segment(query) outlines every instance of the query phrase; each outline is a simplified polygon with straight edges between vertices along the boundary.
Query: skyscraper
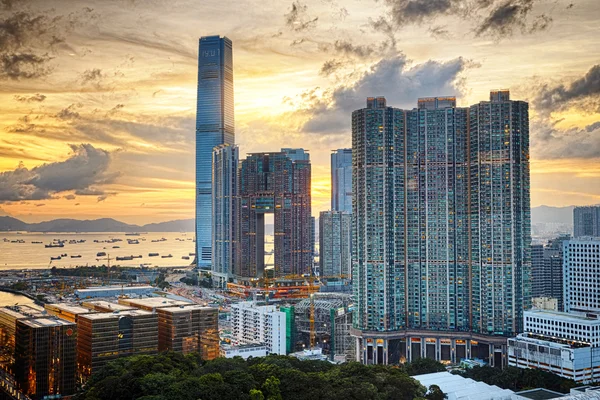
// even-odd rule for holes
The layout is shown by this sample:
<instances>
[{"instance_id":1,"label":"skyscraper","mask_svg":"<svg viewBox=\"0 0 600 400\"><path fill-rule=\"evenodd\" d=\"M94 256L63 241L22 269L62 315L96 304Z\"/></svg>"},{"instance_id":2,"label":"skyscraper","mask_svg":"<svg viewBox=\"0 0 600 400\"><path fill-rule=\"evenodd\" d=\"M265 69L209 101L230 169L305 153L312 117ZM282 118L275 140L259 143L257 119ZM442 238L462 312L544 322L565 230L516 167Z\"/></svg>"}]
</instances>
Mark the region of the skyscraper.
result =
<instances>
[{"instance_id":1,"label":"skyscraper","mask_svg":"<svg viewBox=\"0 0 600 400\"><path fill-rule=\"evenodd\" d=\"M238 166L239 160L238 147L226 144L215 147L213 154L213 168L212 188L213 198L213 218L212 263L211 267L213 284L219 287L225 287L228 280L233 274L234 265L239 261L239 206L238 183Z\"/></svg>"},{"instance_id":2,"label":"skyscraper","mask_svg":"<svg viewBox=\"0 0 600 400\"><path fill-rule=\"evenodd\" d=\"M340 211L322 211L319 217L319 226L320 272L321 276L339 276L344 275L349 278L351 271L351 214Z\"/></svg>"},{"instance_id":3,"label":"skyscraper","mask_svg":"<svg viewBox=\"0 0 600 400\"><path fill-rule=\"evenodd\" d=\"M388 107L384 98L367 98L367 107L352 113L354 202L353 213L353 284L356 303L354 318L354 333L357 338L358 358L365 363L394 363L403 358L410 360L423 357L454 361L467 357L485 357L492 365L503 363L507 337L522 331L522 311L529 305L530 245L528 103L509 100L508 91L501 91L501 95L491 94L490 100L467 108L457 108L454 97L420 99L418 108L408 111Z\"/></svg>"},{"instance_id":4,"label":"skyscraper","mask_svg":"<svg viewBox=\"0 0 600 400\"><path fill-rule=\"evenodd\" d=\"M352 213L352 149L337 149L331 155L331 209L335 211L343 211L348 213Z\"/></svg>"},{"instance_id":5,"label":"skyscraper","mask_svg":"<svg viewBox=\"0 0 600 400\"><path fill-rule=\"evenodd\" d=\"M581 207L575 207L573 211L574 233L574 238L587 236L590 237L600 237L600 206L583 206Z\"/></svg>"},{"instance_id":6,"label":"skyscraper","mask_svg":"<svg viewBox=\"0 0 600 400\"><path fill-rule=\"evenodd\" d=\"M558 310L562 311L564 307L563 304L563 242L567 241L571 239L570 235L562 235L557 238L550 240L547 245L531 245L531 257L532 261L531 274L532 279L531 290L532 297L547 297L557 299Z\"/></svg>"},{"instance_id":7,"label":"skyscraper","mask_svg":"<svg viewBox=\"0 0 600 400\"><path fill-rule=\"evenodd\" d=\"M274 213L274 271L276 276L311 273L312 263L312 244L315 236L311 239L311 166L308 153L301 149L283 149L279 152L250 154L241 163L239 182L240 210L240 261L235 274L243 278L251 278L262 277L264 272L264 213Z\"/></svg>"},{"instance_id":8,"label":"skyscraper","mask_svg":"<svg viewBox=\"0 0 600 400\"><path fill-rule=\"evenodd\" d=\"M596 313L600 312L600 298L597 293L600 293L600 283L598 279L600 275L600 238L584 237L563 241L564 301L564 312L593 311Z\"/></svg>"},{"instance_id":9,"label":"skyscraper","mask_svg":"<svg viewBox=\"0 0 600 400\"><path fill-rule=\"evenodd\" d=\"M232 41L225 37L213 36L200 37L199 43L196 134L196 258L198 265L207 265L211 263L212 233L212 156L213 148L222 144L234 144L233 62L232 55Z\"/></svg>"}]
</instances>

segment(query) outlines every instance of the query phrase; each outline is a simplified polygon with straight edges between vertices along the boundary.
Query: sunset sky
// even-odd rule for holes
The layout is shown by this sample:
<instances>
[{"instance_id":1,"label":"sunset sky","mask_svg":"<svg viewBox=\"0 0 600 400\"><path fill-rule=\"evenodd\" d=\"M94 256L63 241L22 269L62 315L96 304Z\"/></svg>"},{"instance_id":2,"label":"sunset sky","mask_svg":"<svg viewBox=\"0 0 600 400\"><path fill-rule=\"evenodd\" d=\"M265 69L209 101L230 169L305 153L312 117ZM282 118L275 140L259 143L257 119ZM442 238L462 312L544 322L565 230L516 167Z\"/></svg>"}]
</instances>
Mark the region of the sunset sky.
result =
<instances>
[{"instance_id":1,"label":"sunset sky","mask_svg":"<svg viewBox=\"0 0 600 400\"><path fill-rule=\"evenodd\" d=\"M351 146L350 111L364 107L366 96L385 96L392 107L413 108L418 97L455 94L461 107L489 98L489 89L510 88L512 99L530 101L532 161L532 207L543 204L557 206L600 203L600 9L598 0L309 0L304 1L210 0L0 0L0 215L10 215L30 222L59 218L90 218L111 217L130 223L146 223L194 217L194 159L197 50L199 36L221 34L233 40L236 131L240 152L271 151L286 147L309 148L313 165L313 215L330 207L329 151Z\"/></svg>"}]
</instances>

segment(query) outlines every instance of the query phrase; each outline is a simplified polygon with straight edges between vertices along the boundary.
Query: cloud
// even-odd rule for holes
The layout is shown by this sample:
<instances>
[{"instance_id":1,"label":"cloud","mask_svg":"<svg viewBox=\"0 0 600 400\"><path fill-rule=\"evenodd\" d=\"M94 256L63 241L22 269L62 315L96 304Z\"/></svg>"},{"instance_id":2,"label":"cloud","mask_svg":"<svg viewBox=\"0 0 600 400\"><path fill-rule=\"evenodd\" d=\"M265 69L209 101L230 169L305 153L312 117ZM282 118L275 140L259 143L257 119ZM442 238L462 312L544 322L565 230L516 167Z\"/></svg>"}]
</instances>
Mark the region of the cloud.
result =
<instances>
[{"instance_id":1,"label":"cloud","mask_svg":"<svg viewBox=\"0 0 600 400\"><path fill-rule=\"evenodd\" d=\"M534 158L545 159L593 159L600 158L600 120L583 128L577 128L559 129L546 118L540 118L532 121L530 129L531 135L532 151Z\"/></svg>"},{"instance_id":2,"label":"cloud","mask_svg":"<svg viewBox=\"0 0 600 400\"><path fill-rule=\"evenodd\" d=\"M318 20L318 17L313 18L308 16L308 7L297 0L292 3L292 7L289 13L285 14L284 17L286 25L293 31L298 32L313 28L315 27Z\"/></svg>"},{"instance_id":3,"label":"cloud","mask_svg":"<svg viewBox=\"0 0 600 400\"><path fill-rule=\"evenodd\" d=\"M476 36L489 35L499 38L513 35L515 28L519 29L524 33L533 33L547 29L552 21L551 17L544 15L537 16L530 28L527 28L527 18L531 11L536 0L507 0L495 7L491 12L475 30Z\"/></svg>"},{"instance_id":4,"label":"cloud","mask_svg":"<svg viewBox=\"0 0 600 400\"><path fill-rule=\"evenodd\" d=\"M80 112L74 111L78 108L81 108L83 105L80 103L76 104L72 104L68 106L69 107L63 109L54 116L57 118L63 120L69 120L78 119L81 117L79 113Z\"/></svg>"},{"instance_id":5,"label":"cloud","mask_svg":"<svg viewBox=\"0 0 600 400\"><path fill-rule=\"evenodd\" d=\"M370 96L385 96L390 106L414 108L418 97L440 95L456 95L462 93L462 82L459 75L466 69L475 65L464 58L458 58L445 62L441 62L430 60L424 63L411 66L406 57L402 54L389 59L384 59L375 64L357 80L349 84L339 86L320 95L317 90L306 92L298 99L298 114L306 119L301 128L302 131L314 133L318 132L341 133L347 134L350 127L350 113L354 110L364 107L365 99Z\"/></svg>"},{"instance_id":6,"label":"cloud","mask_svg":"<svg viewBox=\"0 0 600 400\"><path fill-rule=\"evenodd\" d=\"M391 15L396 24L401 26L407 23L422 23L424 20L433 18L450 12L452 8L459 1L453 0L385 0L391 8Z\"/></svg>"},{"instance_id":7,"label":"cloud","mask_svg":"<svg viewBox=\"0 0 600 400\"><path fill-rule=\"evenodd\" d=\"M81 191L114 182L120 173L109 172L112 159L110 153L104 150L96 148L88 143L79 145L70 145L72 153L66 160L42 165L31 169L26 168L21 162L15 170L0 173L0 202L9 202L29 200L38 200L51 199L55 194L67 191Z\"/></svg>"},{"instance_id":8,"label":"cloud","mask_svg":"<svg viewBox=\"0 0 600 400\"><path fill-rule=\"evenodd\" d=\"M533 102L535 109L541 112L550 112L565 109L576 104L580 108L587 109L590 111L600 112L600 64L596 64L588 70L586 74L582 77L574 80L569 83L563 83L552 85L543 85L539 90L538 94L534 97Z\"/></svg>"},{"instance_id":9,"label":"cloud","mask_svg":"<svg viewBox=\"0 0 600 400\"><path fill-rule=\"evenodd\" d=\"M450 38L450 34L448 30L447 30L445 26L433 26L428 29L428 31L431 35L433 37L437 39L448 39Z\"/></svg>"},{"instance_id":10,"label":"cloud","mask_svg":"<svg viewBox=\"0 0 600 400\"><path fill-rule=\"evenodd\" d=\"M15 95L14 98L16 101L21 102L29 103L34 102L43 102L47 97L48 96L38 93L37 94L29 96L27 96Z\"/></svg>"},{"instance_id":11,"label":"cloud","mask_svg":"<svg viewBox=\"0 0 600 400\"><path fill-rule=\"evenodd\" d=\"M51 68L45 65L51 58L46 54L42 55L38 55L31 53L10 53L8 54L0 54L0 79L9 79L14 80L39 78L47 75L51 72Z\"/></svg>"},{"instance_id":12,"label":"cloud","mask_svg":"<svg viewBox=\"0 0 600 400\"><path fill-rule=\"evenodd\" d=\"M80 76L82 84L85 84L89 83L98 84L100 81L105 75L103 74L101 69L97 68L92 68L94 69L89 69L84 71Z\"/></svg>"},{"instance_id":13,"label":"cloud","mask_svg":"<svg viewBox=\"0 0 600 400\"><path fill-rule=\"evenodd\" d=\"M76 196L72 194L67 195L63 196L64 199L68 200L72 200L76 199Z\"/></svg>"},{"instance_id":14,"label":"cloud","mask_svg":"<svg viewBox=\"0 0 600 400\"><path fill-rule=\"evenodd\" d=\"M336 72L337 70L345 65L345 62L339 60L333 59L329 60L328 60L323 64L319 73L324 76L328 76Z\"/></svg>"}]
</instances>

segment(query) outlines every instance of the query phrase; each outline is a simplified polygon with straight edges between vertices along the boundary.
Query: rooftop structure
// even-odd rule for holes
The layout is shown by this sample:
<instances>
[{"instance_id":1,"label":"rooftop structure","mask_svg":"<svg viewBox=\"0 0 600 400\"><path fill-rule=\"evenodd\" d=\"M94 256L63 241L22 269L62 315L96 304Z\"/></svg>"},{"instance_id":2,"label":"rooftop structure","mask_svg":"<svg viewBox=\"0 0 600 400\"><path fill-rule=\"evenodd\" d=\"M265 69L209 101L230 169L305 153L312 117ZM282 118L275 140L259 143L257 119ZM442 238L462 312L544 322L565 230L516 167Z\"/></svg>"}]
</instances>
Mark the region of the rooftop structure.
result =
<instances>
[{"instance_id":1,"label":"rooftop structure","mask_svg":"<svg viewBox=\"0 0 600 400\"><path fill-rule=\"evenodd\" d=\"M120 311L131 310L135 307L107 301L101 300L96 300L94 301L84 301L81 305L86 308L99 312L105 312Z\"/></svg>"},{"instance_id":2,"label":"rooftop structure","mask_svg":"<svg viewBox=\"0 0 600 400\"><path fill-rule=\"evenodd\" d=\"M77 322L78 315L93 313L94 311L76 304L60 303L55 303L53 304L45 304L45 308L48 314L56 316L64 320L72 322Z\"/></svg>"},{"instance_id":3,"label":"rooftop structure","mask_svg":"<svg viewBox=\"0 0 600 400\"><path fill-rule=\"evenodd\" d=\"M246 345L233 346L229 345L221 345L220 350L220 356L227 358L232 358L238 356L246 359L250 357L265 357L267 354L267 346L264 344L248 344Z\"/></svg>"},{"instance_id":4,"label":"rooftop structure","mask_svg":"<svg viewBox=\"0 0 600 400\"><path fill-rule=\"evenodd\" d=\"M502 389L493 385L489 385L483 382L479 382L469 378L465 378L459 375L454 375L448 372L440 372L413 376L417 381L427 388L432 385L437 385L447 396L447 400L514 400L513 391L506 389Z\"/></svg>"},{"instance_id":5,"label":"rooftop structure","mask_svg":"<svg viewBox=\"0 0 600 400\"><path fill-rule=\"evenodd\" d=\"M183 301L160 297L149 297L151 298L135 299L127 298L123 298L119 299L119 304L133 307L148 311L153 311L158 308L178 306L184 306L194 304L188 301Z\"/></svg>"},{"instance_id":6,"label":"rooftop structure","mask_svg":"<svg viewBox=\"0 0 600 400\"><path fill-rule=\"evenodd\" d=\"M78 298L83 299L103 297L117 297L123 295L147 295L156 291L156 288L147 285L145 286L104 286L92 287L84 289L76 289L74 293Z\"/></svg>"}]
</instances>

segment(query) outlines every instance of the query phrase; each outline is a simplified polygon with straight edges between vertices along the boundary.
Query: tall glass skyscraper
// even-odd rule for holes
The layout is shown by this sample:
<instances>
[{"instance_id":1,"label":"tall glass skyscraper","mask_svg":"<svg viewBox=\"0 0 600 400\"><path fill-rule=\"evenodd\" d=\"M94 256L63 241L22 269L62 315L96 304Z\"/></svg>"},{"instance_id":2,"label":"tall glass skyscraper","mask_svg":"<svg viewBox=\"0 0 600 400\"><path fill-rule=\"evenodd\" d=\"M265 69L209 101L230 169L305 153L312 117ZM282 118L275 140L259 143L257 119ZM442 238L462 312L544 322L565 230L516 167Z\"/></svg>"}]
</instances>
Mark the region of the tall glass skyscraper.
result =
<instances>
[{"instance_id":1,"label":"tall glass skyscraper","mask_svg":"<svg viewBox=\"0 0 600 400\"><path fill-rule=\"evenodd\" d=\"M522 331L523 309L529 307L530 291L529 124L527 103L509 100L508 90L491 93L490 100L467 108L457 108L455 97L420 98L417 109L405 110L388 107L384 98L367 98L367 108L355 111L352 116L354 205L353 210L353 283L356 306L354 325L359 361L385 364L424 357L456 362L463 358L480 357L495 365L505 364L506 338Z\"/></svg>"},{"instance_id":2,"label":"tall glass skyscraper","mask_svg":"<svg viewBox=\"0 0 600 400\"><path fill-rule=\"evenodd\" d=\"M196 129L196 258L198 265L209 265L211 261L212 233L212 156L213 148L222 144L234 144L233 62L232 55L232 41L225 37L213 36L200 37L199 44L198 68L197 110Z\"/></svg>"},{"instance_id":3,"label":"tall glass skyscraper","mask_svg":"<svg viewBox=\"0 0 600 400\"><path fill-rule=\"evenodd\" d=\"M348 213L352 213L352 149L337 149L331 155L331 209L334 211L343 211Z\"/></svg>"}]
</instances>

